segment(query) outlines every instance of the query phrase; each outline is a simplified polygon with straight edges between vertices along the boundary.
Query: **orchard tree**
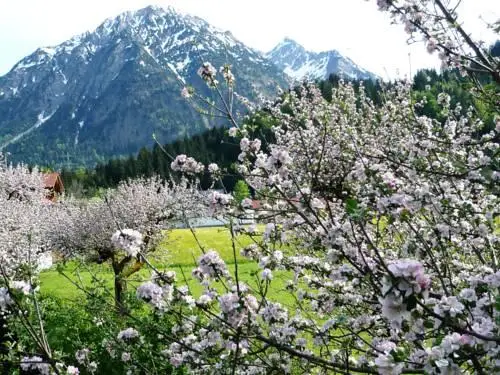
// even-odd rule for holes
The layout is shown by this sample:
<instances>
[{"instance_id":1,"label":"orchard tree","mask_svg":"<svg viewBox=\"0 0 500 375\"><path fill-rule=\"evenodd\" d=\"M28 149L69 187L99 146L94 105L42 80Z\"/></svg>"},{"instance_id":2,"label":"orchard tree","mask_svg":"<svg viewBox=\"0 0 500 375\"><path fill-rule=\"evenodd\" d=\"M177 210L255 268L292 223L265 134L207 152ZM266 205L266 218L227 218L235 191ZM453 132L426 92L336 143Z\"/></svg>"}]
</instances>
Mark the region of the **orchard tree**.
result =
<instances>
[{"instance_id":1,"label":"orchard tree","mask_svg":"<svg viewBox=\"0 0 500 375\"><path fill-rule=\"evenodd\" d=\"M349 83L342 83L333 91L331 102L326 102L315 85L307 85L286 95L269 109L280 125L274 128L275 143L265 152L245 128L231 130L232 135L240 137L239 171L259 194L266 212L262 219L266 229L262 237L254 236L255 243L242 249L243 255L256 261L261 268L257 284L242 283L237 272L231 272L215 250L201 256L193 273L203 289L201 297L191 295L187 289L157 278L139 288L138 296L163 313L186 308L196 309L197 314L174 315L178 328L165 352L174 366L186 365L191 373L240 373L245 374L290 373L294 371L397 374L402 373L498 373L498 343L500 339L497 304L500 275L497 258L499 243L495 230L498 213L498 143L500 127L477 138L484 125L471 108L463 115L460 106L450 107L450 98L444 93L439 95L438 101L446 118L444 122L416 114L415 108L423 104L411 102L410 84L401 83L386 92L383 104L376 107L361 89L358 93ZM286 286L297 302L290 309L268 295L274 276L283 271L293 274Z\"/></svg>"},{"instance_id":2,"label":"orchard tree","mask_svg":"<svg viewBox=\"0 0 500 375\"><path fill-rule=\"evenodd\" d=\"M16 358L17 354L11 347L12 343L16 340L12 325L20 325L26 331L36 344L37 349L45 359L38 357L42 362L38 364L44 369L49 369L51 365L55 363L43 326L42 316L36 292L38 285L37 275L42 261L50 250L47 238L47 234L52 225L51 219L52 203L45 198L43 176L36 168L30 169L23 165L14 166L8 163L5 157L0 154L0 356L11 359L7 364L2 363L4 373L15 371L11 361Z\"/></svg>"},{"instance_id":3,"label":"orchard tree","mask_svg":"<svg viewBox=\"0 0 500 375\"><path fill-rule=\"evenodd\" d=\"M242 283L236 266L233 273L215 250L203 253L193 274L203 289L201 296L192 295L187 288L157 277L139 288L137 294L161 314L171 313L177 323L164 353L174 366L186 365L190 373L236 374L305 373L455 374L464 373L490 374L499 372L499 317L498 218L499 146L500 118L493 131L487 131L474 108L463 108L443 92L436 99L441 111L439 120L418 114L425 101L413 102L409 83L401 82L386 90L381 105L375 105L364 92L342 81L327 103L316 86L307 84L286 94L267 109L279 123L273 129L275 142L262 151L260 139L252 137L251 129L238 126L228 114L232 127L228 133L240 139L239 171L262 199L264 232L240 253L258 263L261 269L255 284ZM380 8L417 19L407 21L426 36L428 51L441 50L444 63L472 73L477 65L497 81L498 65L472 43L440 1L379 1ZM296 301L287 307L268 294L275 276L285 271L293 275L286 286ZM212 65L206 62L198 73L217 92L234 83L226 67L221 68L222 80ZM221 201L231 215L238 202ZM194 309L197 313L178 314L183 309ZM183 172L196 173L194 166ZM444 14L440 19L431 9ZM466 45L473 52L463 52Z\"/></svg>"},{"instance_id":4,"label":"orchard tree","mask_svg":"<svg viewBox=\"0 0 500 375\"><path fill-rule=\"evenodd\" d=\"M190 188L185 180L178 183L166 182L157 177L120 182L116 189L108 190L104 198L85 201L67 199L60 202L57 216L59 223L49 235L52 244L68 258L78 257L91 262L100 263L109 262L114 272L114 292L116 305L119 310L124 311L123 300L127 278L140 270L145 264L144 255L155 251L159 241L165 238L165 232L176 222L182 221L196 214L202 215L205 207L196 188Z\"/></svg>"},{"instance_id":5,"label":"orchard tree","mask_svg":"<svg viewBox=\"0 0 500 375\"><path fill-rule=\"evenodd\" d=\"M7 161L0 153L0 267L5 277L9 277L18 273L25 266L36 266L39 255L47 250L45 234L50 224L45 219L50 209L51 204L45 197L43 175L35 168L30 170L24 165L9 165Z\"/></svg>"}]
</instances>

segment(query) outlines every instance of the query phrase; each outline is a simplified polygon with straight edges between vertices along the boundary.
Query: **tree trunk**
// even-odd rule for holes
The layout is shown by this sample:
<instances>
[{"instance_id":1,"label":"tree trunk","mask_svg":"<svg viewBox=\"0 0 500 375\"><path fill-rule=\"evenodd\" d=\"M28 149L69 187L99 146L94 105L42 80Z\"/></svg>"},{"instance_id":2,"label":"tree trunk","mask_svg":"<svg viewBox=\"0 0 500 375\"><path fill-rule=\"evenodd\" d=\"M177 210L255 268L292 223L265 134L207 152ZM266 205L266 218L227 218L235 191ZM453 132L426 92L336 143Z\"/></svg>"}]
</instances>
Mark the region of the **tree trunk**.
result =
<instances>
[{"instance_id":1,"label":"tree trunk","mask_svg":"<svg viewBox=\"0 0 500 375\"><path fill-rule=\"evenodd\" d=\"M123 279L121 274L120 273L116 274L115 272L114 284L115 296L115 307L117 311L120 315L124 315L126 312L126 308L123 300L124 296L124 294L126 291L126 280Z\"/></svg>"},{"instance_id":2,"label":"tree trunk","mask_svg":"<svg viewBox=\"0 0 500 375\"><path fill-rule=\"evenodd\" d=\"M124 302L124 294L126 290L126 281L123 277L122 272L124 267L126 263L126 258L119 262L113 257L111 258L112 262L112 266L114 273L114 292L115 306L116 310L120 315L124 315L126 312L126 308Z\"/></svg>"},{"instance_id":3,"label":"tree trunk","mask_svg":"<svg viewBox=\"0 0 500 375\"><path fill-rule=\"evenodd\" d=\"M114 291L115 307L117 311L120 315L124 315L127 311L124 299L124 295L126 291L127 287L127 278L131 275L137 272L141 269L144 264L143 262L136 260L135 264L131 267L126 268L129 263L134 259L129 256L126 257L120 261L116 261L114 256L110 259L112 259L112 266L114 273Z\"/></svg>"}]
</instances>

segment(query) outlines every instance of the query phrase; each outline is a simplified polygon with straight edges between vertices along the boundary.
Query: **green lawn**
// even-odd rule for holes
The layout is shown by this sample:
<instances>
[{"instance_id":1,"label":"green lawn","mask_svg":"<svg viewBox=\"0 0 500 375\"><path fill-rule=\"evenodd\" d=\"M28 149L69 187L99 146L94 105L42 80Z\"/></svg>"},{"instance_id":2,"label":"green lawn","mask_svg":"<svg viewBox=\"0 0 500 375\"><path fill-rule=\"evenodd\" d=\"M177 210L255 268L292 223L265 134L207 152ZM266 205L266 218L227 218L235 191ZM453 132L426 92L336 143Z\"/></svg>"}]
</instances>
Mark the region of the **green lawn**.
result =
<instances>
[{"instance_id":1,"label":"green lawn","mask_svg":"<svg viewBox=\"0 0 500 375\"><path fill-rule=\"evenodd\" d=\"M161 270L174 270L177 274L178 284L187 284L195 295L200 295L201 287L196 279L191 276L191 272L195 265L195 261L202 252L190 230L186 229L176 229L167 233L158 250L149 257L155 267ZM81 282L84 286L89 287L102 283L112 292L113 273L109 265L83 264L73 261L61 266L64 273L73 280ZM206 250L215 249L227 263L230 271L234 278L235 265L230 234L226 228L219 227L201 228L195 230L199 242ZM85 294L81 291L54 268L41 273L40 278L42 295L75 301L85 298ZM238 262L238 278L256 289L256 274L261 271L256 263L240 256L240 249L253 241L247 236L241 235L236 238L235 244ZM294 305L293 296L285 290L286 280L290 279L291 273L282 271L274 273L274 278L271 283L268 296L271 300L276 300L288 306ZM149 279L150 271L146 265L141 271L131 276L129 280L131 285L137 284Z\"/></svg>"},{"instance_id":2,"label":"green lawn","mask_svg":"<svg viewBox=\"0 0 500 375\"><path fill-rule=\"evenodd\" d=\"M176 265L187 265L192 266L194 262L202 253L201 249L191 231L187 229L176 229L168 233L160 245L160 249L154 257L155 261L161 264ZM195 233L198 240L205 250L215 249L224 260L228 263L234 263L234 259L230 232L227 228L221 227L211 227L209 228L201 228L195 229ZM245 235L240 235L235 238L237 258L239 262L248 262L248 259L241 257L239 253L240 249L245 246L252 243L251 238Z\"/></svg>"}]
</instances>

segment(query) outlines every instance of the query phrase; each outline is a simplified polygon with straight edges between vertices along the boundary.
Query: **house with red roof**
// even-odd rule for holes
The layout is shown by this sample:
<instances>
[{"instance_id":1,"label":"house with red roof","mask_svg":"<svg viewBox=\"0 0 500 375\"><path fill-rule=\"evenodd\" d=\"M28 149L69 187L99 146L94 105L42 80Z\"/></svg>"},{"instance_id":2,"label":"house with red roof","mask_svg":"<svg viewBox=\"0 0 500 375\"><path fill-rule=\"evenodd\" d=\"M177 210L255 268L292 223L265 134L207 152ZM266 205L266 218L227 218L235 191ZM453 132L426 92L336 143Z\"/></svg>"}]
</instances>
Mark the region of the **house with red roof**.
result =
<instances>
[{"instance_id":1,"label":"house with red roof","mask_svg":"<svg viewBox=\"0 0 500 375\"><path fill-rule=\"evenodd\" d=\"M46 198L51 201L56 201L58 196L64 193L64 187L63 182L59 173L57 172L50 173L45 173L43 176L44 187L47 191Z\"/></svg>"}]
</instances>

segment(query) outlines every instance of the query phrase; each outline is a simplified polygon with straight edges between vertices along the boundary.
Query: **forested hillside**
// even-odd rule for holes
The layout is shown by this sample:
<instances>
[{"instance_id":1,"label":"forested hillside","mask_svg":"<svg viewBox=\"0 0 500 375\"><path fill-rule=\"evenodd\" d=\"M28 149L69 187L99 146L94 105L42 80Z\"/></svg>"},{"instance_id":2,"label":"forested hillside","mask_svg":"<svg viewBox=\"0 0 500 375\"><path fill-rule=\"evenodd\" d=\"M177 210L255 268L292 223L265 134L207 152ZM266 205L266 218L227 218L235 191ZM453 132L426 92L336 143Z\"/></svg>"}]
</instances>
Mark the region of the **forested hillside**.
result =
<instances>
[{"instance_id":1,"label":"forested hillside","mask_svg":"<svg viewBox=\"0 0 500 375\"><path fill-rule=\"evenodd\" d=\"M234 184L240 178L232 166L240 151L238 143L227 134L227 128L215 128L190 138L186 137L180 140L162 146L157 144L152 148L142 148L137 155L132 155L128 158L113 159L94 168L73 170L63 169L62 176L69 194L93 196L102 188L115 187L121 181L134 177L158 175L164 178L169 178L171 173L170 164L176 155L183 154L191 156L205 164L213 161L229 172L224 178L224 186L231 191ZM425 105L419 109L421 115L436 118L443 118L438 96L439 92L446 92L452 97L452 104L461 103L464 113L471 104L478 110L485 123L484 133L494 128L494 113L492 104L476 98L470 80L461 77L458 72L450 71L439 73L434 70L421 70L414 76L412 96L415 101L425 98ZM363 85L367 94L377 106L382 102L383 92L395 84L369 80L355 80L351 83L356 87ZM256 136L265 139L271 136L272 117L263 109L245 121L254 125ZM319 81L318 86L324 98L331 101L333 91L338 85L341 78L332 74L328 80ZM499 90L486 76L482 85L485 91ZM205 189L210 183L207 175L202 180L202 185Z\"/></svg>"}]
</instances>

